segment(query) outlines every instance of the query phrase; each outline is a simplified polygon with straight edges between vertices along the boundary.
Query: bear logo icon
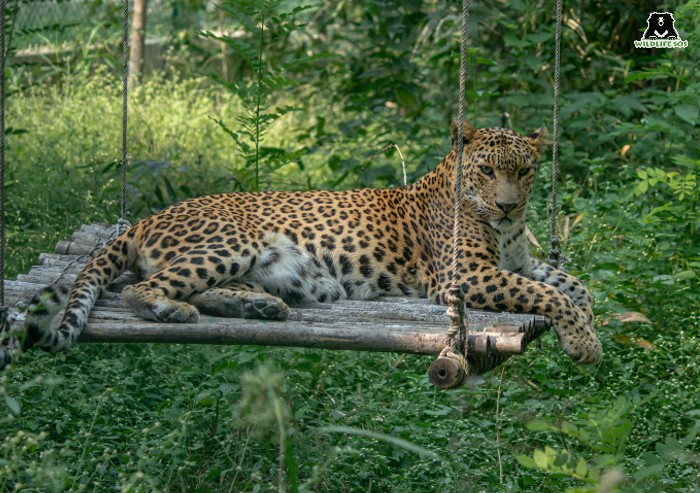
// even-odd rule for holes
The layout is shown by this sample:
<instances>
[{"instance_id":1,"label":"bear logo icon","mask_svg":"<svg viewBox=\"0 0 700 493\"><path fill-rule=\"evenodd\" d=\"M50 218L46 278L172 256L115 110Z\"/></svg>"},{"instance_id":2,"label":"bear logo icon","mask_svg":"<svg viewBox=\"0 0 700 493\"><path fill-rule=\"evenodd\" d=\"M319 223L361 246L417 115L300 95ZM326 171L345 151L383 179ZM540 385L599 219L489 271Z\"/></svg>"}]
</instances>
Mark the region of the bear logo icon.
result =
<instances>
[{"instance_id":1,"label":"bear logo icon","mask_svg":"<svg viewBox=\"0 0 700 493\"><path fill-rule=\"evenodd\" d=\"M676 40L681 38L675 28L675 20L672 13L664 12L651 12L647 20L647 27L643 35L642 39L653 40Z\"/></svg>"}]
</instances>

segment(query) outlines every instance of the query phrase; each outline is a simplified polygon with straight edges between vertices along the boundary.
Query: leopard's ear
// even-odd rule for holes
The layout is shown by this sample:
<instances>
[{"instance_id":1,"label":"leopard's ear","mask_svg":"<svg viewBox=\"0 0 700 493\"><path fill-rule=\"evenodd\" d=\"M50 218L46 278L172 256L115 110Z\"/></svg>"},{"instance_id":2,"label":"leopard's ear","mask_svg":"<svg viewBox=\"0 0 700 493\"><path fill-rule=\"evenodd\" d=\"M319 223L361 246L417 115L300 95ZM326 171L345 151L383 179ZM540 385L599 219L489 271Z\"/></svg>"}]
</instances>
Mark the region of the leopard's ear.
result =
<instances>
[{"instance_id":1,"label":"leopard's ear","mask_svg":"<svg viewBox=\"0 0 700 493\"><path fill-rule=\"evenodd\" d=\"M462 131L462 137L465 146L472 141L477 130L470 123L465 121ZM459 121L453 120L451 124L451 136L452 140L453 148L457 148L458 137L459 133Z\"/></svg>"},{"instance_id":2,"label":"leopard's ear","mask_svg":"<svg viewBox=\"0 0 700 493\"><path fill-rule=\"evenodd\" d=\"M531 143L534 148L538 154L544 149L544 147L550 143L547 134L547 130L543 123L541 127L526 137Z\"/></svg>"}]
</instances>

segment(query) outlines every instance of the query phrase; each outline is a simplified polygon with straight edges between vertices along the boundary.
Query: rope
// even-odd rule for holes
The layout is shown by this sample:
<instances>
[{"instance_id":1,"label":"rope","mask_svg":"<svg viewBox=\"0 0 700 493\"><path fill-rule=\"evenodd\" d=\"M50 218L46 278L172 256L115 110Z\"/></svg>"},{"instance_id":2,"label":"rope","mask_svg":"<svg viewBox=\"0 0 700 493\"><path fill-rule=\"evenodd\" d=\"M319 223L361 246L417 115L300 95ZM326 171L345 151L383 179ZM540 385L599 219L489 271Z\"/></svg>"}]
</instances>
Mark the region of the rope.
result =
<instances>
[{"instance_id":1,"label":"rope","mask_svg":"<svg viewBox=\"0 0 700 493\"><path fill-rule=\"evenodd\" d=\"M6 63L5 42L5 24L6 0L0 0L0 306L4 306L5 302L4 289L4 269L5 247L5 185L4 181L5 175L5 67Z\"/></svg>"},{"instance_id":2,"label":"rope","mask_svg":"<svg viewBox=\"0 0 700 493\"><path fill-rule=\"evenodd\" d=\"M129 4L128 0L124 0L123 33L123 63L122 82L123 86L122 103L122 153L121 176L121 202L120 217L117 226L119 232L126 223L126 184L127 183L126 174L128 162L127 155L127 120L128 98L128 81L129 71L128 67L129 59Z\"/></svg>"},{"instance_id":3,"label":"rope","mask_svg":"<svg viewBox=\"0 0 700 493\"><path fill-rule=\"evenodd\" d=\"M451 320L447 333L446 345L439 356L444 357L451 357L458 360L466 375L469 373L469 365L467 361L467 317L464 300L464 296L460 286L455 283L459 273L459 253L461 244L459 240L461 232L463 166L462 160L464 144L462 135L464 127L465 115L466 63L468 8L468 0L462 0L462 15L460 53L460 86L458 118L457 159L455 174L455 189L454 206L452 278L453 282L446 295L446 303L448 304L447 315Z\"/></svg>"},{"instance_id":4,"label":"rope","mask_svg":"<svg viewBox=\"0 0 700 493\"><path fill-rule=\"evenodd\" d=\"M566 258L561 251L560 239L558 234L556 221L558 212L557 205L557 189L559 157L559 97L561 64L560 57L561 34L562 20L562 0L557 0L556 7L555 61L554 93L553 114L553 136L551 182L552 189L551 194L551 223L550 227L551 235L551 247L548 254L548 260L549 264L559 269L563 269Z\"/></svg>"}]
</instances>

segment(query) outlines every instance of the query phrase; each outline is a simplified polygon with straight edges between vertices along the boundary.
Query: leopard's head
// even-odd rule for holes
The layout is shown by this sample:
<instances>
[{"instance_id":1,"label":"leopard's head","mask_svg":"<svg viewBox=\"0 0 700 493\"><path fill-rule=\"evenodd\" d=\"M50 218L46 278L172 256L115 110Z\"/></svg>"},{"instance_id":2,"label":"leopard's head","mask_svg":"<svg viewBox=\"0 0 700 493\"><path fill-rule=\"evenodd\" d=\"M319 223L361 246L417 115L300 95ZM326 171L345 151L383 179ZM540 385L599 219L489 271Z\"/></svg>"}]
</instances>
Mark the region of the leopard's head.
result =
<instances>
[{"instance_id":1,"label":"leopard's head","mask_svg":"<svg viewBox=\"0 0 700 493\"><path fill-rule=\"evenodd\" d=\"M536 165L546 141L546 130L544 126L526 137L507 129L497 128L475 129L470 123L465 123L461 134L464 140L463 161L464 180L463 185L465 201L470 202L494 228L505 228L521 219L524 215L536 172ZM459 125L452 123L452 137L453 145L456 150Z\"/></svg>"}]
</instances>

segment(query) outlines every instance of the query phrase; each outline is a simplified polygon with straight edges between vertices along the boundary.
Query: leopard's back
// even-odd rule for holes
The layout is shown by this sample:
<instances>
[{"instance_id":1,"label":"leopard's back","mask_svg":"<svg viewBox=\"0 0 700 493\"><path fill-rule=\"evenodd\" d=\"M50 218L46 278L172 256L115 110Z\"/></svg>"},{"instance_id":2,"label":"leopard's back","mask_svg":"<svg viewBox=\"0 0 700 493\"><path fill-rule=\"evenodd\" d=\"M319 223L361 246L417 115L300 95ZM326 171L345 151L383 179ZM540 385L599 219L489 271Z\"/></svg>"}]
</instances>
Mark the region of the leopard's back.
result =
<instances>
[{"instance_id":1,"label":"leopard's back","mask_svg":"<svg viewBox=\"0 0 700 493\"><path fill-rule=\"evenodd\" d=\"M173 286L175 298L185 298L180 282L195 286L197 291L234 280L259 283L269 292L287 301L332 301L340 298L367 299L382 295L418 295L425 290L417 275L417 260L422 252L416 248L418 241L424 240L427 232L420 236L419 211L403 189L365 189L345 191L270 192L214 195L184 202L168 208L139 224L135 239L137 246L137 268L147 277L165 269L178 276ZM183 269L174 268L183 263Z\"/></svg>"}]
</instances>

